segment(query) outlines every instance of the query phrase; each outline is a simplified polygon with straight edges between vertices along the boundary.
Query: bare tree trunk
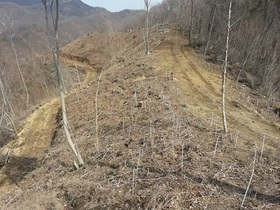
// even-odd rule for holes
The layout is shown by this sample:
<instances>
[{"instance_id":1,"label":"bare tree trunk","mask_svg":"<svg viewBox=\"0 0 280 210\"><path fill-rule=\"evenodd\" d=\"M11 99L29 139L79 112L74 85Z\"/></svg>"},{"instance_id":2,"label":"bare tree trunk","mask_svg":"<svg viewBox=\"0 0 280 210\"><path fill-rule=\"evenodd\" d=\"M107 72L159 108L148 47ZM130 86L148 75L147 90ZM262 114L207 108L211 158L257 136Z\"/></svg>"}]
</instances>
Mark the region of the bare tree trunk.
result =
<instances>
[{"instance_id":1,"label":"bare tree trunk","mask_svg":"<svg viewBox=\"0 0 280 210\"><path fill-rule=\"evenodd\" d=\"M50 4L51 8L51 14L53 22L53 25L55 33L55 47L50 47L52 48L52 52L54 64L54 66L56 73L57 80L60 96L61 105L62 109L63 125L67 140L70 146L78 161L78 165L74 160L75 167L78 169L81 166L85 164L81 156L77 146L72 139L71 136L68 125L68 124L65 101L64 90L63 80L59 64L59 53L58 34L58 30L59 8L59 0L55 0L51 0ZM45 12L45 18L48 32L48 36L51 44L51 39L48 16L47 1L48 0L42 0L44 6ZM55 1L55 16L54 18L52 10L53 8L53 2Z\"/></svg>"},{"instance_id":2,"label":"bare tree trunk","mask_svg":"<svg viewBox=\"0 0 280 210\"><path fill-rule=\"evenodd\" d=\"M95 115L96 115L95 120L95 124L96 140L96 146L98 150L99 148L99 116L98 101L99 90L102 73L102 69L98 77L97 86L95 98Z\"/></svg>"},{"instance_id":3,"label":"bare tree trunk","mask_svg":"<svg viewBox=\"0 0 280 210\"><path fill-rule=\"evenodd\" d=\"M17 130L14 121L14 113L11 105L8 98L3 84L1 78L0 79L0 85L1 93L3 100L0 123L0 127L3 127L1 126L1 125L6 115L7 117L10 122L12 126L12 128L15 134L17 135ZM7 127L3 126L5 128Z\"/></svg>"},{"instance_id":4,"label":"bare tree trunk","mask_svg":"<svg viewBox=\"0 0 280 210\"><path fill-rule=\"evenodd\" d=\"M0 87L3 99L3 103L7 108L8 106L9 113L11 113L11 116L14 117L15 115L14 110L13 112L13 107L12 107L7 94L5 88L5 87L0 77Z\"/></svg>"},{"instance_id":5,"label":"bare tree trunk","mask_svg":"<svg viewBox=\"0 0 280 210\"><path fill-rule=\"evenodd\" d=\"M236 80L236 85L239 81L239 79L241 75L242 71L246 64L252 52L252 51L255 47L259 40L260 36L259 34L256 39L251 46L248 53L247 54L247 55L244 60L239 72Z\"/></svg>"},{"instance_id":6,"label":"bare tree trunk","mask_svg":"<svg viewBox=\"0 0 280 210\"><path fill-rule=\"evenodd\" d=\"M149 14L150 0L144 0L146 12L145 27L145 37L144 35L145 39L145 54L148 55L150 54L149 49Z\"/></svg>"},{"instance_id":7,"label":"bare tree trunk","mask_svg":"<svg viewBox=\"0 0 280 210\"><path fill-rule=\"evenodd\" d=\"M232 4L232 0L231 0L229 4L228 21L227 33L226 48L226 52L224 66L223 76L222 87L222 107L223 125L224 131L227 135L228 131L226 117L225 97L226 93L226 76L228 60L229 44L230 35L231 23L231 16Z\"/></svg>"},{"instance_id":8,"label":"bare tree trunk","mask_svg":"<svg viewBox=\"0 0 280 210\"><path fill-rule=\"evenodd\" d=\"M24 88L26 93L26 105L28 108L29 100L29 95L25 80L21 69L20 66L18 59L17 53L15 48L13 40L13 37L14 33L10 38L11 45L14 53L17 66L19 72L21 77L21 79L23 83Z\"/></svg>"},{"instance_id":9,"label":"bare tree trunk","mask_svg":"<svg viewBox=\"0 0 280 210\"><path fill-rule=\"evenodd\" d=\"M11 14L8 14L4 12L2 17L0 18L3 18L0 22L1 27L7 32L5 32L5 36L6 36L9 38L13 52L14 54L17 67L18 70L22 81L24 90L25 90L26 96L26 105L28 108L29 100L29 94L23 74L19 63L18 56L13 40L13 37L15 33L12 33L12 30L14 25L14 21L12 16L12 12Z\"/></svg>"},{"instance_id":10,"label":"bare tree trunk","mask_svg":"<svg viewBox=\"0 0 280 210\"><path fill-rule=\"evenodd\" d=\"M112 22L108 19L110 18L106 16L102 17L104 18L104 23L106 36L107 40L106 40L107 42L106 47L108 52L110 56L110 59L111 65L114 59L114 51L111 41L111 35L110 35L113 30L112 29Z\"/></svg>"},{"instance_id":11,"label":"bare tree trunk","mask_svg":"<svg viewBox=\"0 0 280 210\"><path fill-rule=\"evenodd\" d=\"M193 26L193 9L194 1L196 0L191 0L191 11L190 22L189 37L189 46L192 46L193 43L192 42Z\"/></svg>"},{"instance_id":12,"label":"bare tree trunk","mask_svg":"<svg viewBox=\"0 0 280 210\"><path fill-rule=\"evenodd\" d=\"M215 5L213 14L210 28L209 35L207 43L205 50L204 55L206 55L208 50L212 34L214 22L216 14L217 6L217 2L215 2Z\"/></svg>"}]
</instances>

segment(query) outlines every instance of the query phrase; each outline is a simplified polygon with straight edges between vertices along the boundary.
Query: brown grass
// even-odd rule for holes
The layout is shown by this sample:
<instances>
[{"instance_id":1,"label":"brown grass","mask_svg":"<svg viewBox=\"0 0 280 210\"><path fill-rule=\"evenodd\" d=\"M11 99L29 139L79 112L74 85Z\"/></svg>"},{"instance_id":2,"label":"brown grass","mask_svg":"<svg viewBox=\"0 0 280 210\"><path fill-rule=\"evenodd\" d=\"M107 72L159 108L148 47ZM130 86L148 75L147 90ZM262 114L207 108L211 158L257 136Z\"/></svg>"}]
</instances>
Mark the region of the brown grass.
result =
<instances>
[{"instance_id":1,"label":"brown grass","mask_svg":"<svg viewBox=\"0 0 280 210\"><path fill-rule=\"evenodd\" d=\"M171 30L168 34L158 35L156 27L152 29L152 51L150 56L145 56L141 30L125 34L111 34L111 48L105 48L107 41L106 36L92 34L81 38L61 50L65 54L70 55L65 62L72 66L74 61L68 58L79 57L88 60L88 64L75 61L75 65L84 68L86 82L69 93L67 99L67 107L71 129L86 163L84 167L78 171L73 171L73 156L67 144L62 130L59 126L51 131L53 138L38 140L37 144L52 145L40 151L36 149L36 160L32 160L32 144L27 141L28 137L22 140L23 144L11 149L15 151L23 150L31 153L18 157L12 155L11 163L3 167L1 171L7 178L0 181L0 188L4 189L7 182L12 183L10 191L1 195L1 204L6 209L239 209L251 175L255 147L257 147L257 157L255 169L255 175L244 206L248 209L280 209L279 194L279 121L266 112L256 113L256 106L249 101L244 100L245 96L256 97L248 90L228 80L228 89L227 106L230 131L228 136L223 136L220 112L220 92L221 86L220 67L205 62L193 50L186 47L184 38L171 26L166 26ZM97 85L97 73L91 71L100 67L104 69L100 83L98 104L99 116L99 149L95 148L95 96ZM22 129L35 129L41 119L37 119L33 124L26 124ZM58 107L50 105L46 111L58 111ZM38 139L44 134L43 130L36 135ZM264 141L262 157L259 155ZM110 57L108 49L113 49ZM38 110L34 115L41 115ZM170 77L172 71L175 79Z\"/></svg>"}]
</instances>

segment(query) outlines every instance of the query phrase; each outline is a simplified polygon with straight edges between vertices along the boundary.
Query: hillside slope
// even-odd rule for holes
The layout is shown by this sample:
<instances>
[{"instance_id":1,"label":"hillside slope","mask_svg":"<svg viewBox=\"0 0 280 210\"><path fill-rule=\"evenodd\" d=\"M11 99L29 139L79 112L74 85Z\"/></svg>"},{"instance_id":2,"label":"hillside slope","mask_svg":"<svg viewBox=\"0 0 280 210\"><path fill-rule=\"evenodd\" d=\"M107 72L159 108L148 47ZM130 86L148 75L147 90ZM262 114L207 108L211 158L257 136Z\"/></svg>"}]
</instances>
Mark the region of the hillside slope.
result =
<instances>
[{"instance_id":1,"label":"hillside slope","mask_svg":"<svg viewBox=\"0 0 280 210\"><path fill-rule=\"evenodd\" d=\"M18 128L21 120L27 117L29 108L55 95L55 83L52 65L44 62L42 55L49 51L49 41L46 35L46 29L44 13L41 0L31 1L17 1L9 0L0 2L0 69L1 79L11 105L10 109L3 105L0 112L6 112L11 117L5 117L0 121L1 127L5 126L5 129L0 129L0 145L6 144L9 138L14 136L14 127ZM61 47L77 38L92 31L106 32L107 33L114 31L125 31L137 17L142 14L142 11L124 11L116 13L112 13L103 8L98 7L94 8L86 5L79 0L69 2L61 1L61 5L59 28L59 42ZM3 104L3 99L0 94L0 103ZM25 90L23 82L25 83L27 91ZM20 75L22 71L22 78Z\"/></svg>"},{"instance_id":2,"label":"hillside slope","mask_svg":"<svg viewBox=\"0 0 280 210\"><path fill-rule=\"evenodd\" d=\"M151 30L152 53L148 57L143 54L142 30L135 30L130 33L100 34L89 34L76 40L62 49L62 64L77 69L84 82L67 94L67 107L71 129L87 165L78 171L72 171L73 156L66 142L60 124L59 108L56 103L47 103L33 113L29 119L38 115L38 119L23 126L22 132L32 129L38 132L38 122L46 119L40 114L43 109L45 114L56 113L57 126L39 132L33 140L28 136L21 140L22 144L18 144L16 140L10 144L12 160L2 168L0 186L2 192L1 203L6 209L226 209L239 209L251 175L253 158L256 150L255 175L245 205L249 209L280 209L279 191L280 187L279 166L280 162L279 153L280 122L269 110L265 100L245 87L236 85L228 79L227 109L230 132L226 137L222 132L220 112L220 67L206 62L191 49L186 47L185 40L173 26L165 26L165 34L161 35L157 27ZM36 149L36 158L32 153L33 144L38 138L40 143L45 142L46 147ZM99 88L96 80L102 71ZM96 116L98 116L98 130L96 130ZM29 151L30 153L19 154L19 151ZM96 147L96 135L100 145ZM95 99L98 87L98 100ZM48 119L53 122L53 118Z\"/></svg>"},{"instance_id":3,"label":"hillside slope","mask_svg":"<svg viewBox=\"0 0 280 210\"><path fill-rule=\"evenodd\" d=\"M98 11L106 11L106 9L100 8L95 8L85 4L80 0L73 0L71 1L61 1L60 4L60 18L64 19L68 17L74 17L72 16L79 17L86 17ZM37 12L37 17L42 11L43 7L42 6L42 1L40 0L23 0L25 1L19 0L2 0L0 3L2 7L13 6L13 7L18 6L19 6L29 11L31 11L36 14Z\"/></svg>"}]
</instances>

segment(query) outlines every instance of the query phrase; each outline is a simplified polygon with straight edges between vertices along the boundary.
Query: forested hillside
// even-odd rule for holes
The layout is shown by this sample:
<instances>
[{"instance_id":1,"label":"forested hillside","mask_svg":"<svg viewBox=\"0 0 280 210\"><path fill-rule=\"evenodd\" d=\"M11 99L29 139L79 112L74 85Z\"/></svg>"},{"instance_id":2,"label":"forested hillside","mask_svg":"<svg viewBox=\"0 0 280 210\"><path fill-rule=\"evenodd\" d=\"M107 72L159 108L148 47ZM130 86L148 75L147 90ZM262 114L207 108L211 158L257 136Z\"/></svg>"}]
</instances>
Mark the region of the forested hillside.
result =
<instances>
[{"instance_id":1,"label":"forested hillside","mask_svg":"<svg viewBox=\"0 0 280 210\"><path fill-rule=\"evenodd\" d=\"M230 69L229 73L241 82L253 89L257 89L271 99L279 101L280 97L280 41L280 0L233 0L229 55ZM207 56L206 59L213 62L222 64L224 59L226 38L229 1L219 0L164 0L161 4L153 8L151 12L151 19L154 24L159 23L173 23L178 24L190 40L189 44Z\"/></svg>"}]
</instances>

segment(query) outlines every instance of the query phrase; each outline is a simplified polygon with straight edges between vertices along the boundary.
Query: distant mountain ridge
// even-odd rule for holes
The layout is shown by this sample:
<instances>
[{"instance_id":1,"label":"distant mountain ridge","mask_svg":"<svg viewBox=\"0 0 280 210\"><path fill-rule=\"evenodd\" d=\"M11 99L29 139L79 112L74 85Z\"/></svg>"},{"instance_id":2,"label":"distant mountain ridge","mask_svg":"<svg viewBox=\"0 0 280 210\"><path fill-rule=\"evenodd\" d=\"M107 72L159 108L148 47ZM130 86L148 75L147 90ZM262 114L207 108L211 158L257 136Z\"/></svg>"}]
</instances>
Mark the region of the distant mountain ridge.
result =
<instances>
[{"instance_id":1,"label":"distant mountain ridge","mask_svg":"<svg viewBox=\"0 0 280 210\"><path fill-rule=\"evenodd\" d=\"M10 2L15 3L22 6L29 6L42 3L41 0L1 0L0 4L1 3L4 2Z\"/></svg>"},{"instance_id":2,"label":"distant mountain ridge","mask_svg":"<svg viewBox=\"0 0 280 210\"><path fill-rule=\"evenodd\" d=\"M73 0L69 2L60 1L60 12L61 18L73 16L78 17L86 17L93 14L93 13L102 11L103 12L108 12L106 9L102 8L98 8L92 7L84 3L80 0ZM13 3L26 8L27 9L37 9L37 10L42 8L42 1L40 0L1 0L0 3L1 4Z\"/></svg>"}]
</instances>

